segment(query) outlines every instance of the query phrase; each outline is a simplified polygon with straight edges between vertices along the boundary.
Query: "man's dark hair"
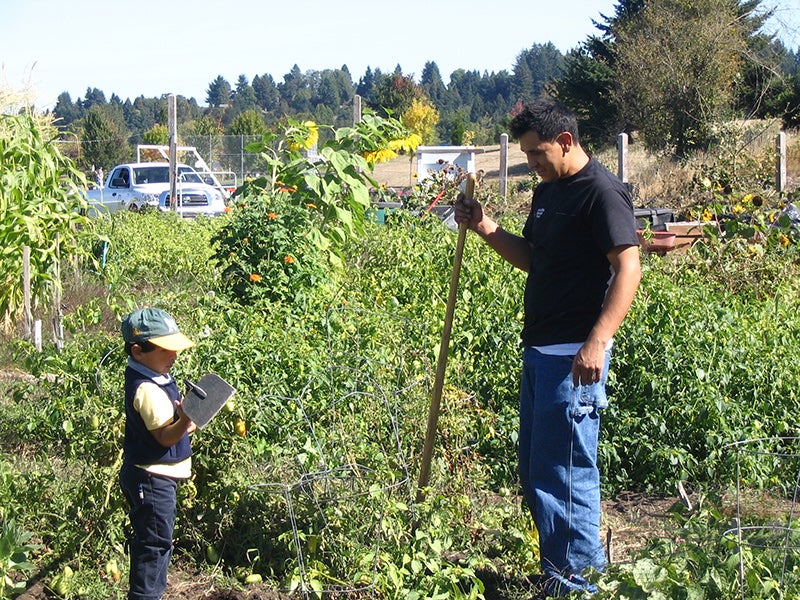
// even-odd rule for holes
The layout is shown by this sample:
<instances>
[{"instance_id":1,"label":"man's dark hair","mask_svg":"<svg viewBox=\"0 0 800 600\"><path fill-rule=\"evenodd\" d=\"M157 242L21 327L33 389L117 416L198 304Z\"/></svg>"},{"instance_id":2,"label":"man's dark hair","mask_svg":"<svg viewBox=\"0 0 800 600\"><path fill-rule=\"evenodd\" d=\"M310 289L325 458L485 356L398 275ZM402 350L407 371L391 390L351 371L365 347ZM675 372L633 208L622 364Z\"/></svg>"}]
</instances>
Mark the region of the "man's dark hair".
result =
<instances>
[{"instance_id":1,"label":"man's dark hair","mask_svg":"<svg viewBox=\"0 0 800 600\"><path fill-rule=\"evenodd\" d=\"M509 127L510 132L513 138L518 140L521 136L530 131L535 132L542 141L553 142L563 132L568 132L572 134L573 139L576 144L580 143L577 120L573 112L557 100L547 97L539 97L531 103L524 106L521 112L516 115L512 120Z\"/></svg>"}]
</instances>

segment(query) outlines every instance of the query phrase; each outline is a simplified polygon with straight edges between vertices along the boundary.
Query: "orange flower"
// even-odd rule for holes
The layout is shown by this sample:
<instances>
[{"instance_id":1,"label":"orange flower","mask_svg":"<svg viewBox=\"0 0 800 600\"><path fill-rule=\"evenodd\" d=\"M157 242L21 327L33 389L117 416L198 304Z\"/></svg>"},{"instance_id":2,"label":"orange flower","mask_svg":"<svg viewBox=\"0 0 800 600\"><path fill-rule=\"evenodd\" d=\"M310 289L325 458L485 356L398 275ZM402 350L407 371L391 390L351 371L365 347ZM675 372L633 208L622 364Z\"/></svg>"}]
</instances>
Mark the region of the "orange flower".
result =
<instances>
[{"instance_id":1,"label":"orange flower","mask_svg":"<svg viewBox=\"0 0 800 600\"><path fill-rule=\"evenodd\" d=\"M224 209L225 214L226 213L228 213L232 212L232 208L230 206L226 206Z\"/></svg>"},{"instance_id":2,"label":"orange flower","mask_svg":"<svg viewBox=\"0 0 800 600\"><path fill-rule=\"evenodd\" d=\"M288 264L293 264L295 263L295 259L290 255L286 255L284 258L284 262Z\"/></svg>"},{"instance_id":3,"label":"orange flower","mask_svg":"<svg viewBox=\"0 0 800 600\"><path fill-rule=\"evenodd\" d=\"M278 217L277 213L273 212L269 212L267 216L271 219L277 219Z\"/></svg>"},{"instance_id":4,"label":"orange flower","mask_svg":"<svg viewBox=\"0 0 800 600\"><path fill-rule=\"evenodd\" d=\"M296 188L285 183L279 180L276 180L275 184L277 187L277 191L287 193L292 193L296 191Z\"/></svg>"},{"instance_id":5,"label":"orange flower","mask_svg":"<svg viewBox=\"0 0 800 600\"><path fill-rule=\"evenodd\" d=\"M319 208L313 203L308 203L304 204L309 208L311 209L315 209Z\"/></svg>"},{"instance_id":6,"label":"orange flower","mask_svg":"<svg viewBox=\"0 0 800 600\"><path fill-rule=\"evenodd\" d=\"M251 273L253 274L250 274L249 279L250 281L255 283L259 282L263 279L262 278L259 274L255 273Z\"/></svg>"}]
</instances>

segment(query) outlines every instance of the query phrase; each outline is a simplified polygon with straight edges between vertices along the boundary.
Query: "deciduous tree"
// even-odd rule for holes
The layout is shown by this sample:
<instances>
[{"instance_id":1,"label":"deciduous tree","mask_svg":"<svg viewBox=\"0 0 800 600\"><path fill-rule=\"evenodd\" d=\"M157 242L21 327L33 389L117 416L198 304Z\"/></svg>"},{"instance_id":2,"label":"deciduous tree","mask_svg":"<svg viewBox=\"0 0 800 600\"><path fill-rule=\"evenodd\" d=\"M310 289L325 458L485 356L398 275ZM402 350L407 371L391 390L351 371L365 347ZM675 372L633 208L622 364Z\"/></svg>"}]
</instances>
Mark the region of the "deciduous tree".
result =
<instances>
[{"instance_id":1,"label":"deciduous tree","mask_svg":"<svg viewBox=\"0 0 800 600\"><path fill-rule=\"evenodd\" d=\"M262 135L267 129L263 119L257 110L251 109L238 114L233 120L228 129L228 134L235 135L244 135L248 136L255 135Z\"/></svg>"},{"instance_id":2,"label":"deciduous tree","mask_svg":"<svg viewBox=\"0 0 800 600\"><path fill-rule=\"evenodd\" d=\"M615 99L625 120L639 130L646 145L653 150L671 149L680 157L692 150L703 147L709 142L712 124L731 117L734 85L741 72L746 47L743 23L737 11L738 2L713 0L660 0L648 4L633 16L616 27Z\"/></svg>"},{"instance_id":3,"label":"deciduous tree","mask_svg":"<svg viewBox=\"0 0 800 600\"><path fill-rule=\"evenodd\" d=\"M418 134L421 138L423 144L429 144L434 141L436 133L436 129L439 119L439 114L434 105L428 100L424 98L413 99L408 110L402 115L401 120L404 125L413 133Z\"/></svg>"}]
</instances>

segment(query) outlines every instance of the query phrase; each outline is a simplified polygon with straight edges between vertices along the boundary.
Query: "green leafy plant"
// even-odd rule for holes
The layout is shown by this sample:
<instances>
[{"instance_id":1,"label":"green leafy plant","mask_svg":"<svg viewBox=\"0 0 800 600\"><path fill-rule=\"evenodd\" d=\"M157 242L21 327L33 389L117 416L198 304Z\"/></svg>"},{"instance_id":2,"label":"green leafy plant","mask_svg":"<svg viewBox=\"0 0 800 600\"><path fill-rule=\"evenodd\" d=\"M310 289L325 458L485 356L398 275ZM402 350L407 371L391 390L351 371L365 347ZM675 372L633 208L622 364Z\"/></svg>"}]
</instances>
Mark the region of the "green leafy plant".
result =
<instances>
[{"instance_id":1,"label":"green leafy plant","mask_svg":"<svg viewBox=\"0 0 800 600\"><path fill-rule=\"evenodd\" d=\"M321 217L313 207L293 202L288 198L289 192L270 193L265 191L257 196L249 196L246 202L242 202L226 224L212 240L216 249L216 262L222 266L221 287L237 301L245 304L260 301L284 301L306 304L310 295L322 293L320 286L328 281L325 255L315 243L312 232L320 230Z\"/></svg>"},{"instance_id":2,"label":"green leafy plant","mask_svg":"<svg viewBox=\"0 0 800 600\"><path fill-rule=\"evenodd\" d=\"M592 577L600 589L594 597L601 599L626 598L633 600L660 599L686 599L781 598L792 597L797 585L798 562L792 551L782 546L782 542L771 548L759 547L764 541L756 541L757 545L737 543L736 531L728 517L715 506L719 504L720 497L700 497L699 506L690 511L680 503L674 506L669 515L674 524L670 537L652 540L628 562L610 565L604 574L595 573Z\"/></svg>"},{"instance_id":3,"label":"green leafy plant","mask_svg":"<svg viewBox=\"0 0 800 600\"><path fill-rule=\"evenodd\" d=\"M333 260L347 237L362 230L366 211L370 204L369 188L378 184L369 176L375 163L394 157L399 149L413 150L422 140L416 134L412 134L397 120L390 117L386 119L367 113L356 126L336 129L331 137L311 156L306 152L316 146L319 138L319 126L310 120L302 123L289 118L281 134L265 133L261 141L247 145L247 152L259 153L267 166L267 175L245 183L236 196L245 202L266 192L289 191L294 202L319 212L321 224L308 232L310 242L322 249L329 249Z\"/></svg>"},{"instance_id":4,"label":"green leafy plant","mask_svg":"<svg viewBox=\"0 0 800 600\"><path fill-rule=\"evenodd\" d=\"M19 579L19 575L24 576L34 570L34 566L30 561L30 554L37 549L38 545L29 543L34 533L25 530L17 524L15 520L3 518L0 522L0 598L10 598L21 590L26 588L26 578Z\"/></svg>"},{"instance_id":5,"label":"green leafy plant","mask_svg":"<svg viewBox=\"0 0 800 600\"><path fill-rule=\"evenodd\" d=\"M81 241L84 236L91 236L92 223L83 214L88 206L81 192L86 186L85 178L68 157L63 156L51 140L57 132L45 118L25 111L17 115L0 115L0 160L3 166L0 178L0 244L4 249L0 259L0 326L8 330L24 311L23 268L23 247L30 247L30 279L33 305L50 300L54 291L61 283L57 275L62 261L66 263L72 258L89 258Z\"/></svg>"}]
</instances>

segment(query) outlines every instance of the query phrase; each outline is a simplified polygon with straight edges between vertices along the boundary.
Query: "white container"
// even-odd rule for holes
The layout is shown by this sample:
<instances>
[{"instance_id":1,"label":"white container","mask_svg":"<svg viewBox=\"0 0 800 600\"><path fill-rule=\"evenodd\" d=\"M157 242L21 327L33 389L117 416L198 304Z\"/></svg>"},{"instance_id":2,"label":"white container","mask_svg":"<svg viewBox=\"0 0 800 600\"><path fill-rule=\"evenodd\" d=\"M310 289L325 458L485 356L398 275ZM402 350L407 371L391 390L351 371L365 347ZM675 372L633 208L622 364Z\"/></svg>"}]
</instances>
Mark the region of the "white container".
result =
<instances>
[{"instance_id":1,"label":"white container","mask_svg":"<svg viewBox=\"0 0 800 600\"><path fill-rule=\"evenodd\" d=\"M417 177L418 183L449 165L455 165L466 173L475 173L475 154L484 151L473 146L420 146L416 148L417 158Z\"/></svg>"}]
</instances>

